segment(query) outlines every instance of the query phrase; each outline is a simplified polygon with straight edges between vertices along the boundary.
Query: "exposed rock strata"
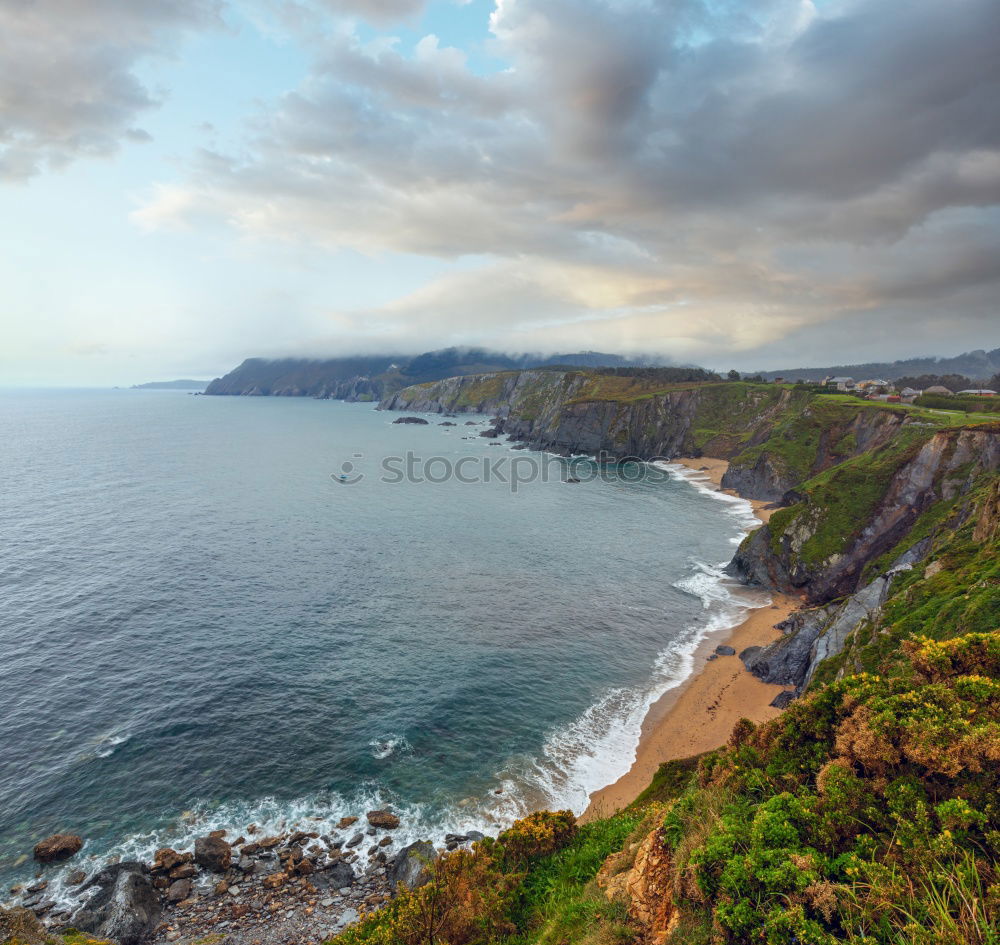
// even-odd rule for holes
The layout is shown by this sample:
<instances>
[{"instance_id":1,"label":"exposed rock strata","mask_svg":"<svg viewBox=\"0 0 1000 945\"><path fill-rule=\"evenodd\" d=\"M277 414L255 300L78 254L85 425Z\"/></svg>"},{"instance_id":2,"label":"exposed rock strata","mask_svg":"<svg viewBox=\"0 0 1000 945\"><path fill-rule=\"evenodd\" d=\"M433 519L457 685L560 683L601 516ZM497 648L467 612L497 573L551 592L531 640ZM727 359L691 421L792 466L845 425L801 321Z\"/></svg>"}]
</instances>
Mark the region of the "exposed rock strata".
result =
<instances>
[{"instance_id":1,"label":"exposed rock strata","mask_svg":"<svg viewBox=\"0 0 1000 945\"><path fill-rule=\"evenodd\" d=\"M772 522L751 535L737 553L731 565L732 572L748 583L769 586L791 593L804 589L810 601L818 604L855 592L867 565L895 547L907 535L919 516L937 501L948 501L968 489L975 478L983 473L995 473L1000 467L1000 432L992 429L946 429L933 435L893 473L885 491L872 513L835 553L816 561L803 552L823 524L824 510L803 495L792 521Z\"/></svg>"}]
</instances>

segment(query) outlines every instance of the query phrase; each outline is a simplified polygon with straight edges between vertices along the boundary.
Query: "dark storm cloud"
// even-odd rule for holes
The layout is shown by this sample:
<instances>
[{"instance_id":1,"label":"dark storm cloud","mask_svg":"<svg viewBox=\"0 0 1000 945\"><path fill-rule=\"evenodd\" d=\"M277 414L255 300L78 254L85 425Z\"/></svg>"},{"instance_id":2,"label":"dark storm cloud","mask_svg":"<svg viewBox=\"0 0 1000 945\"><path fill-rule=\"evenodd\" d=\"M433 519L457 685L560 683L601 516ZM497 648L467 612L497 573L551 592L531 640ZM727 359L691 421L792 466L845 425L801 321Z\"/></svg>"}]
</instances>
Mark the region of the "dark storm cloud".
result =
<instances>
[{"instance_id":1,"label":"dark storm cloud","mask_svg":"<svg viewBox=\"0 0 1000 945\"><path fill-rule=\"evenodd\" d=\"M216 21L219 4L213 0L0 0L0 179L26 179L48 168L60 168L82 156L105 156L115 152L123 140L146 141L150 135L132 124L157 101L135 76L134 68L141 59L168 50L179 31L205 26Z\"/></svg>"}]
</instances>

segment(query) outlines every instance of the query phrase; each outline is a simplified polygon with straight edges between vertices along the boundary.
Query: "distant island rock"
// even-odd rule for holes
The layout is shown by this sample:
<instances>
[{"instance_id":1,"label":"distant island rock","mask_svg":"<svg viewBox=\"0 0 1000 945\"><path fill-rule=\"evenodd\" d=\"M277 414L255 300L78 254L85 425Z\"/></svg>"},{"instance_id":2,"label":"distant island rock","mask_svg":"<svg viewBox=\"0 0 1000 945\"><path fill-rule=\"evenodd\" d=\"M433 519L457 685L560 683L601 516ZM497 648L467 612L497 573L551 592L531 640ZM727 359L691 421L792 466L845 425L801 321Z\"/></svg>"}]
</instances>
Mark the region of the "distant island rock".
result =
<instances>
[{"instance_id":1,"label":"distant island rock","mask_svg":"<svg viewBox=\"0 0 1000 945\"><path fill-rule=\"evenodd\" d=\"M168 390L191 390L204 391L210 382L190 379L177 379L179 380L148 382L134 385L129 389Z\"/></svg>"},{"instance_id":2,"label":"distant island rock","mask_svg":"<svg viewBox=\"0 0 1000 945\"><path fill-rule=\"evenodd\" d=\"M395 424L407 424L428 425L428 420L419 417L406 416L397 419L392 422Z\"/></svg>"}]
</instances>

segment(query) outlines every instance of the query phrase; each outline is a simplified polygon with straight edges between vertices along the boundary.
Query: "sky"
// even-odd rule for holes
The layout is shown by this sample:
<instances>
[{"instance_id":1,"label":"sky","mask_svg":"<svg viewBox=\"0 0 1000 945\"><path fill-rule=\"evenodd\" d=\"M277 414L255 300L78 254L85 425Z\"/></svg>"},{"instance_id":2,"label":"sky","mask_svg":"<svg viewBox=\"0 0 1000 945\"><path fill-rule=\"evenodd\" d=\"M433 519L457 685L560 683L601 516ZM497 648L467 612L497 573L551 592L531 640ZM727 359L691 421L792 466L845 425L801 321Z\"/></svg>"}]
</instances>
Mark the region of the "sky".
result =
<instances>
[{"instance_id":1,"label":"sky","mask_svg":"<svg viewBox=\"0 0 1000 945\"><path fill-rule=\"evenodd\" d=\"M112 385L179 377L212 378L252 356L413 353L448 345L482 345L512 353L599 350L749 371L956 353L1000 344L1000 2L992 0L280 0L0 0L0 385Z\"/></svg>"}]
</instances>

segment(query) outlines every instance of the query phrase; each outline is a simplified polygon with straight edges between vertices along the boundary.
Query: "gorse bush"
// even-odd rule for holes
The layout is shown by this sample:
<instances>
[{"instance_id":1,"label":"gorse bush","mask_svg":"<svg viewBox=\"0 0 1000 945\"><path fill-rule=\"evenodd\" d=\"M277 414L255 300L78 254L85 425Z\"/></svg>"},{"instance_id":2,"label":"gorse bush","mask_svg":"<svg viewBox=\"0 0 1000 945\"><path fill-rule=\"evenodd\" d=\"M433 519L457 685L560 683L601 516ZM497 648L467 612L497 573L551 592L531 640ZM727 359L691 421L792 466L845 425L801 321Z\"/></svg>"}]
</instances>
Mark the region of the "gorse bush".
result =
<instances>
[{"instance_id":1,"label":"gorse bush","mask_svg":"<svg viewBox=\"0 0 1000 945\"><path fill-rule=\"evenodd\" d=\"M496 846L501 850L504 861L509 867L517 867L549 855L566 846L576 833L576 818L570 810L555 812L544 811L533 813L518 821L510 828L499 835Z\"/></svg>"},{"instance_id":2,"label":"gorse bush","mask_svg":"<svg viewBox=\"0 0 1000 945\"><path fill-rule=\"evenodd\" d=\"M665 835L675 849L678 901L692 908L711 910L718 942L823 943L840 941L974 943L997 942L994 923L1000 895L996 865L1000 855L1000 634L973 634L942 643L923 639L912 643L908 671L889 678L864 673L838 681L790 707L782 717L742 737L738 746L703 760L699 780L673 805L665 820ZM682 844L693 834L703 837L695 846ZM912 937L915 924L924 938Z\"/></svg>"},{"instance_id":3,"label":"gorse bush","mask_svg":"<svg viewBox=\"0 0 1000 945\"><path fill-rule=\"evenodd\" d=\"M473 851L458 851L438 857L431 863L428 881L414 890L403 888L389 906L364 918L358 925L342 934L337 940L344 945L467 945L494 941L516 931L510 917L519 903L525 866L551 855L566 846L576 833L575 816L569 811L535 813L516 823L495 840L487 839L476 843Z\"/></svg>"},{"instance_id":4,"label":"gorse bush","mask_svg":"<svg viewBox=\"0 0 1000 945\"><path fill-rule=\"evenodd\" d=\"M370 945L468 945L475 942L491 941L513 930L508 918L521 875L503 872L489 850L459 851L438 858L431 864L429 881L415 889L404 889L387 908L365 918L359 925L343 934L338 941L345 943L366 943Z\"/></svg>"}]
</instances>

